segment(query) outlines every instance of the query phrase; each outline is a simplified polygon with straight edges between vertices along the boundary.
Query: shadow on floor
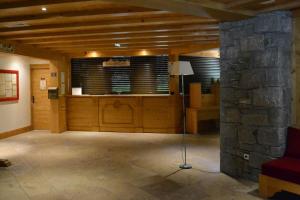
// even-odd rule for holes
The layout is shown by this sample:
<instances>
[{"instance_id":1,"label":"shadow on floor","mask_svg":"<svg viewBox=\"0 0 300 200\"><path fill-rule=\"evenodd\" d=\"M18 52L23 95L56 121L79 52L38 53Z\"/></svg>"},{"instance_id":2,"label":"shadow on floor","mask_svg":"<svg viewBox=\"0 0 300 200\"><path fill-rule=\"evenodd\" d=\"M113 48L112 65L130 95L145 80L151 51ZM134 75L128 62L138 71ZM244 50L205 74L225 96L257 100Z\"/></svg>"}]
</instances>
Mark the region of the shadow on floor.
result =
<instances>
[{"instance_id":1,"label":"shadow on floor","mask_svg":"<svg viewBox=\"0 0 300 200\"><path fill-rule=\"evenodd\" d=\"M276 193L270 200L300 200L300 196L298 195L293 194L288 192L278 192L280 193Z\"/></svg>"}]
</instances>

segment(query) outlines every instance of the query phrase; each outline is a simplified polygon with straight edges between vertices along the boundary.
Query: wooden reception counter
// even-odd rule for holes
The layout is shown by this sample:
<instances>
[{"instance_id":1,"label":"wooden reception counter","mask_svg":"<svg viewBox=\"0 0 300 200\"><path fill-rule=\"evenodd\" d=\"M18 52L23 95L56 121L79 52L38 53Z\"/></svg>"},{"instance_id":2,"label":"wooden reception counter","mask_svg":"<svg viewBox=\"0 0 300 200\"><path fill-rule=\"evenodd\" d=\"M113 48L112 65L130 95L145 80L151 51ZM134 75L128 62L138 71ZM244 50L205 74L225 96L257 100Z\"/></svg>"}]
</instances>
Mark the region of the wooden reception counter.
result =
<instances>
[{"instance_id":1,"label":"wooden reception counter","mask_svg":"<svg viewBox=\"0 0 300 200\"><path fill-rule=\"evenodd\" d=\"M80 96L67 96L67 122L68 130L77 131L100 131L123 132L147 132L170 133L175 133L180 131L181 123L181 101L179 96L171 95L105 95L97 96L84 95Z\"/></svg>"}]
</instances>

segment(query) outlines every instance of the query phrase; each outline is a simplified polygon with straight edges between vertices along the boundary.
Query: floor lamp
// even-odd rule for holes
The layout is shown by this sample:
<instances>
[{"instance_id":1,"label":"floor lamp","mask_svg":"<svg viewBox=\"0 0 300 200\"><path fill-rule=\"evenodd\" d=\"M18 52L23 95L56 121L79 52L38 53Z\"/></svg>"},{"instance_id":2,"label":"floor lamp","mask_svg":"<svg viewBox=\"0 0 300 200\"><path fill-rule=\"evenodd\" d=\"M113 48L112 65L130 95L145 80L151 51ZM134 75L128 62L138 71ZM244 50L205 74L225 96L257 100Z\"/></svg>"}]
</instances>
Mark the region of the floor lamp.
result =
<instances>
[{"instance_id":1,"label":"floor lamp","mask_svg":"<svg viewBox=\"0 0 300 200\"><path fill-rule=\"evenodd\" d=\"M182 96L182 100L183 118L183 139L184 157L184 163L179 166L182 169L191 169L192 167L192 165L186 163L187 147L185 139L186 133L186 112L185 103L184 80L184 76L187 75L193 75L194 73L191 65L190 62L186 61L177 61L175 62L171 62L169 68L170 69L169 71L170 75L177 75L181 76L181 80Z\"/></svg>"}]
</instances>

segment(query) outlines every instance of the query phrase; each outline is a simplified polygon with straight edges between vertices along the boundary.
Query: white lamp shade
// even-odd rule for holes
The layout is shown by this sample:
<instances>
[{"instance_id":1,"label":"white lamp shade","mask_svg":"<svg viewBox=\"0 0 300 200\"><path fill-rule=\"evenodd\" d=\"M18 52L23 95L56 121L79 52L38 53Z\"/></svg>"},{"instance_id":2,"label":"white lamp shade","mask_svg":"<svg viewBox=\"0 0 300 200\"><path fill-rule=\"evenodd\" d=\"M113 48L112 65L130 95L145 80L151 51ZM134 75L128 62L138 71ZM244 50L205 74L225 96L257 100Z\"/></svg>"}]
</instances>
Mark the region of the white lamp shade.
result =
<instances>
[{"instance_id":1,"label":"white lamp shade","mask_svg":"<svg viewBox=\"0 0 300 200\"><path fill-rule=\"evenodd\" d=\"M169 74L172 75L193 75L194 73L191 65L189 61L176 61L174 62L170 62L169 65Z\"/></svg>"}]
</instances>

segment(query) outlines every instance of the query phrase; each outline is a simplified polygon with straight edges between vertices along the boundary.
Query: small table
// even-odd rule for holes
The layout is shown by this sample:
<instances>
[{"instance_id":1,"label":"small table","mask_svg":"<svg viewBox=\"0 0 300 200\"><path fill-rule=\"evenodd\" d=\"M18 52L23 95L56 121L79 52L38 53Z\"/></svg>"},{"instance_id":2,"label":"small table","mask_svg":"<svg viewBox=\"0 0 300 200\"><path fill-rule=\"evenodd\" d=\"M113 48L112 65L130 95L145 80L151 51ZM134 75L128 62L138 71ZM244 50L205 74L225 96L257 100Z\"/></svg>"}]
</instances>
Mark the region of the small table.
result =
<instances>
[{"instance_id":1,"label":"small table","mask_svg":"<svg viewBox=\"0 0 300 200\"><path fill-rule=\"evenodd\" d=\"M210 107L194 108L187 108L186 113L186 115L187 131L191 133L196 134L198 133L198 121L205 120L219 120L220 118L220 110L219 106L208 106Z\"/></svg>"}]
</instances>

